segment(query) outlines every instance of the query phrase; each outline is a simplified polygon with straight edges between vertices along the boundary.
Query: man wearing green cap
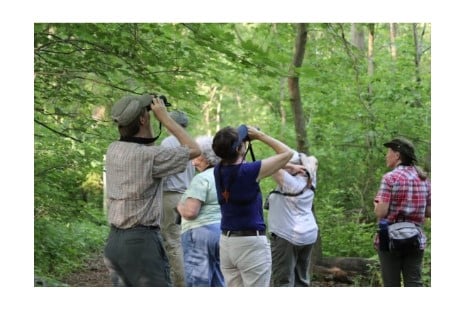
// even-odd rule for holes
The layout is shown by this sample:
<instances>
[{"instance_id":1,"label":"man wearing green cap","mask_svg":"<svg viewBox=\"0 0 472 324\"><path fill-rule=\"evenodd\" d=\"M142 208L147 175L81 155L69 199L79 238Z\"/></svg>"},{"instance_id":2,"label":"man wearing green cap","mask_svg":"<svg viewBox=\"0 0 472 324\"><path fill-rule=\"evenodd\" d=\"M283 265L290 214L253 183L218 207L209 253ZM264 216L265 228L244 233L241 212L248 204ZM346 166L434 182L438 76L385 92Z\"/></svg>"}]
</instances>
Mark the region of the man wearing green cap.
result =
<instances>
[{"instance_id":1,"label":"man wearing green cap","mask_svg":"<svg viewBox=\"0 0 472 324\"><path fill-rule=\"evenodd\" d=\"M200 155L199 146L185 130L169 116L162 99L146 94L141 96L127 96L119 100L111 109L112 120L118 125L120 140L114 142L109 145L106 156L106 188L108 211L108 220L111 227L104 253L104 261L110 272L113 286L172 286L169 271L169 262L164 248L160 231L160 220L162 213L162 178L184 171L188 161ZM180 146L171 149L152 144L158 138L153 136L151 122L151 110L159 122L178 139Z\"/></svg>"}]
</instances>

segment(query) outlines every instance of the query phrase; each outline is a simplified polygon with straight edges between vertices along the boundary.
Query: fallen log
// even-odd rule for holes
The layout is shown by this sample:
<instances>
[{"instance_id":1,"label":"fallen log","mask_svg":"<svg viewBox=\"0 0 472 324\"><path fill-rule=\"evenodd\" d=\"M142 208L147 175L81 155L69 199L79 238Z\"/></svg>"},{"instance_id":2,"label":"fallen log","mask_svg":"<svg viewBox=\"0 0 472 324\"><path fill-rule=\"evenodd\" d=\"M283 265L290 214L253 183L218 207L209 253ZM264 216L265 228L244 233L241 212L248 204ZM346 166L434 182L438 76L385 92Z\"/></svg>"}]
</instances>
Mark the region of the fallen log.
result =
<instances>
[{"instance_id":1,"label":"fallen log","mask_svg":"<svg viewBox=\"0 0 472 324\"><path fill-rule=\"evenodd\" d=\"M360 274L368 274L372 267L376 265L377 262L374 260L364 258L356 257L323 257L315 264L317 265L326 267L330 268L331 267L337 267L345 271L352 272L356 272Z\"/></svg>"},{"instance_id":2,"label":"fallen log","mask_svg":"<svg viewBox=\"0 0 472 324\"><path fill-rule=\"evenodd\" d=\"M316 265L312 268L317 278L321 277L325 281L335 281L350 284L354 283L353 282L352 274L348 273L349 272L344 271L337 267L327 267Z\"/></svg>"},{"instance_id":3,"label":"fallen log","mask_svg":"<svg viewBox=\"0 0 472 324\"><path fill-rule=\"evenodd\" d=\"M312 272L316 277L320 277L327 281L334 281L351 284L354 283L356 277L361 277L368 278L371 274L372 268L376 267L378 263L374 260L356 257L323 257L314 264L312 268Z\"/></svg>"}]
</instances>

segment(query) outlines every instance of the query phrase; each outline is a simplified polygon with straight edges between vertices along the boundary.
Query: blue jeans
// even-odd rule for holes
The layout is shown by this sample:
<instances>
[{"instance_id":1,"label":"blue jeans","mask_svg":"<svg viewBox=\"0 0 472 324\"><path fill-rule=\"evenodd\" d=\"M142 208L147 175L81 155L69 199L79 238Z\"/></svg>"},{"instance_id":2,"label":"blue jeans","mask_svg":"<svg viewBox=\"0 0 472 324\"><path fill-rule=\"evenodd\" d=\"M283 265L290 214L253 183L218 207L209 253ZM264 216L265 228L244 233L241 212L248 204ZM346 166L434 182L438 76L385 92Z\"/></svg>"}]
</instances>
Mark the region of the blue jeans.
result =
<instances>
[{"instance_id":1,"label":"blue jeans","mask_svg":"<svg viewBox=\"0 0 472 324\"><path fill-rule=\"evenodd\" d=\"M221 287L225 286L224 279L220 267L219 244L220 232L220 223L215 223L188 230L181 234L184 262L185 279L187 287Z\"/></svg>"}]
</instances>

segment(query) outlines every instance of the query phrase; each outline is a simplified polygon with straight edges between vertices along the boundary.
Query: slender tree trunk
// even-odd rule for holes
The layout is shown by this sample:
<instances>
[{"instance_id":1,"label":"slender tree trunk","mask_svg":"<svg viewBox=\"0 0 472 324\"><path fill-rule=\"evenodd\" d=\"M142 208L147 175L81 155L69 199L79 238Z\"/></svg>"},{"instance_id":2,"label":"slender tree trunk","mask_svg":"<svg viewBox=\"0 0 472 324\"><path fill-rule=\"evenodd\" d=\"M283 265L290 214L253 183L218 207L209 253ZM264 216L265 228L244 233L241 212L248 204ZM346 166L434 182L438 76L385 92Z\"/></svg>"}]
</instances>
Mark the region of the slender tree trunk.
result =
<instances>
[{"instance_id":1,"label":"slender tree trunk","mask_svg":"<svg viewBox=\"0 0 472 324\"><path fill-rule=\"evenodd\" d=\"M391 57L394 62L397 58L396 38L397 26L397 24L395 23L390 23L390 47Z\"/></svg>"},{"instance_id":2,"label":"slender tree trunk","mask_svg":"<svg viewBox=\"0 0 472 324\"><path fill-rule=\"evenodd\" d=\"M286 124L286 113L284 108L281 104L279 106L279 110L281 118L282 129L284 129ZM284 85L285 81L284 78L281 78L280 81L280 102L281 103L283 103L284 99Z\"/></svg>"},{"instance_id":3,"label":"slender tree trunk","mask_svg":"<svg viewBox=\"0 0 472 324\"><path fill-rule=\"evenodd\" d=\"M375 54L374 50L375 46L375 24L371 23L368 26L368 52L367 50L368 65L367 74L369 78L368 89L368 98L366 108L368 115L365 123L366 131L365 135L366 151L365 162L366 160L366 170L362 188L360 186L361 210L362 214L368 214L369 209L372 207L370 203L371 199L368 195L373 182L376 181L374 174L376 163L375 165L374 153L376 145L375 137L376 133L376 128L373 104L374 98L374 87L372 82L375 72Z\"/></svg>"},{"instance_id":4,"label":"slender tree trunk","mask_svg":"<svg viewBox=\"0 0 472 324\"><path fill-rule=\"evenodd\" d=\"M375 161L372 157L374 153L376 133L375 128L376 128L374 110L372 104L374 96L374 90L373 85L369 82L365 90L360 82L361 76L364 73L362 69L364 63L359 62L358 58L367 56L367 74L371 79L375 73L374 55L375 35L375 24L371 24L364 25L356 24L351 24L351 42L347 41L341 26L342 37L348 55L352 58L353 64L353 68L356 74L356 83L359 93L359 98L367 113L364 119L364 126L366 130L365 135L365 151L366 153L365 160L367 164L363 184L361 185L356 185L355 190L359 192L360 200L361 212L364 213L372 207L367 196L369 192L369 187L373 180L373 176L375 168ZM363 27L367 26L368 33L367 52L366 54ZM360 55L352 50L355 46L362 55ZM365 95L366 91L368 95Z\"/></svg>"},{"instance_id":5,"label":"slender tree trunk","mask_svg":"<svg viewBox=\"0 0 472 324\"><path fill-rule=\"evenodd\" d=\"M422 79L421 81L420 69L422 50L422 44L421 37L419 37L418 32L418 24L414 23L415 24L412 24L413 31L413 35L415 50L415 56L414 60L415 64L416 88L417 88L415 92L420 93L421 85ZM421 107L422 103L420 99L415 94L414 106L417 107Z\"/></svg>"},{"instance_id":6,"label":"slender tree trunk","mask_svg":"<svg viewBox=\"0 0 472 324\"><path fill-rule=\"evenodd\" d=\"M368 51L367 55L368 59L368 75L371 79L372 78L374 74L374 51L375 29L375 25L373 24L369 24L368 27L369 32L368 43ZM369 81L368 89L369 97L370 99L373 95L373 92L372 85ZM369 105L370 107L370 102Z\"/></svg>"},{"instance_id":7,"label":"slender tree trunk","mask_svg":"<svg viewBox=\"0 0 472 324\"><path fill-rule=\"evenodd\" d=\"M298 30L295 45L295 50L291 69L288 80L288 84L290 95L290 100L294 116L297 139L297 149L299 152L303 152L310 155L306 133L305 120L303 115L303 111L299 86L299 77L295 70L297 68L301 67L305 52L308 31L307 30L307 24L302 23L298 25ZM311 258L311 263L313 266L322 260L321 235L321 231L319 229L318 238L312 251ZM316 217L315 208L313 212Z\"/></svg>"},{"instance_id":8,"label":"slender tree trunk","mask_svg":"<svg viewBox=\"0 0 472 324\"><path fill-rule=\"evenodd\" d=\"M359 28L358 24L353 23L352 25L351 23L351 41L354 46L358 49L363 52L365 51L365 39L364 32L362 28Z\"/></svg>"},{"instance_id":9,"label":"slender tree trunk","mask_svg":"<svg viewBox=\"0 0 472 324\"><path fill-rule=\"evenodd\" d=\"M216 122L217 126L217 130L219 130L221 126L221 104L223 95L224 94L220 93L218 102L217 107L217 120Z\"/></svg>"},{"instance_id":10,"label":"slender tree trunk","mask_svg":"<svg viewBox=\"0 0 472 324\"><path fill-rule=\"evenodd\" d=\"M309 146L307 142L305 123L302 106L299 84L299 79L298 74L294 69L301 67L304 57L307 38L307 24L303 23L297 25L298 29L295 47L295 51L288 79L288 86L290 94L290 100L295 122L297 146L297 150L309 154Z\"/></svg>"},{"instance_id":11,"label":"slender tree trunk","mask_svg":"<svg viewBox=\"0 0 472 324\"><path fill-rule=\"evenodd\" d=\"M205 123L207 127L206 127L209 131L210 129L210 115L211 105L209 104L203 106L204 117ZM212 96L213 98L213 95Z\"/></svg>"},{"instance_id":12,"label":"slender tree trunk","mask_svg":"<svg viewBox=\"0 0 472 324\"><path fill-rule=\"evenodd\" d=\"M211 131L210 127L211 121L211 112L215 96L219 87L215 86L211 88L210 96L210 100L205 103L202 108L203 112L204 112L206 128L208 129L208 135L210 135ZM219 113L219 109L217 108L216 118L217 120L217 127L220 127L219 126L219 117L220 117Z\"/></svg>"},{"instance_id":13,"label":"slender tree trunk","mask_svg":"<svg viewBox=\"0 0 472 324\"><path fill-rule=\"evenodd\" d=\"M418 30L418 24L412 24L413 32L413 40L415 48L415 73L416 85L415 89L414 100L411 104L412 107L422 107L423 105L419 96L420 91L421 93L421 73L420 69L421 63L421 57L423 49L422 38L423 35L420 36Z\"/></svg>"},{"instance_id":14,"label":"slender tree trunk","mask_svg":"<svg viewBox=\"0 0 472 324\"><path fill-rule=\"evenodd\" d=\"M415 50L415 59L414 57L415 64L416 80L419 85L421 82L420 71L421 51L421 43L418 36L418 24L414 23L415 24L412 24L413 31L413 35Z\"/></svg>"}]
</instances>

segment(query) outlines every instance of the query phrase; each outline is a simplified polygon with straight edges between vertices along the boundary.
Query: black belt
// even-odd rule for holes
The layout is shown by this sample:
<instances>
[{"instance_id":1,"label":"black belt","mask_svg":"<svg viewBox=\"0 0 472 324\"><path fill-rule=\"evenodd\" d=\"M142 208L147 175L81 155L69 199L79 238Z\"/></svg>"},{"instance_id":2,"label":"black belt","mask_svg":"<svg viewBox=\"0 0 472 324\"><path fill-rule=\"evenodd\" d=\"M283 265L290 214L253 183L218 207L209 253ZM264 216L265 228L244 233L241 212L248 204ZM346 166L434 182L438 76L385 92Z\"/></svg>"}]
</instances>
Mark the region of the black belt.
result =
<instances>
[{"instance_id":1,"label":"black belt","mask_svg":"<svg viewBox=\"0 0 472 324\"><path fill-rule=\"evenodd\" d=\"M160 230L160 226L157 226L137 225L133 227L124 229L123 228L119 228L113 225L111 225L112 228L118 230L135 229L143 229L156 230Z\"/></svg>"},{"instance_id":2,"label":"black belt","mask_svg":"<svg viewBox=\"0 0 472 324\"><path fill-rule=\"evenodd\" d=\"M138 225L132 228L139 228L153 230L160 230L160 226L156 225L157 226L150 226L142 225Z\"/></svg>"},{"instance_id":3,"label":"black belt","mask_svg":"<svg viewBox=\"0 0 472 324\"><path fill-rule=\"evenodd\" d=\"M226 230L222 230L222 234L228 237L233 236L256 236L265 235L265 230L246 230L236 231Z\"/></svg>"}]
</instances>

